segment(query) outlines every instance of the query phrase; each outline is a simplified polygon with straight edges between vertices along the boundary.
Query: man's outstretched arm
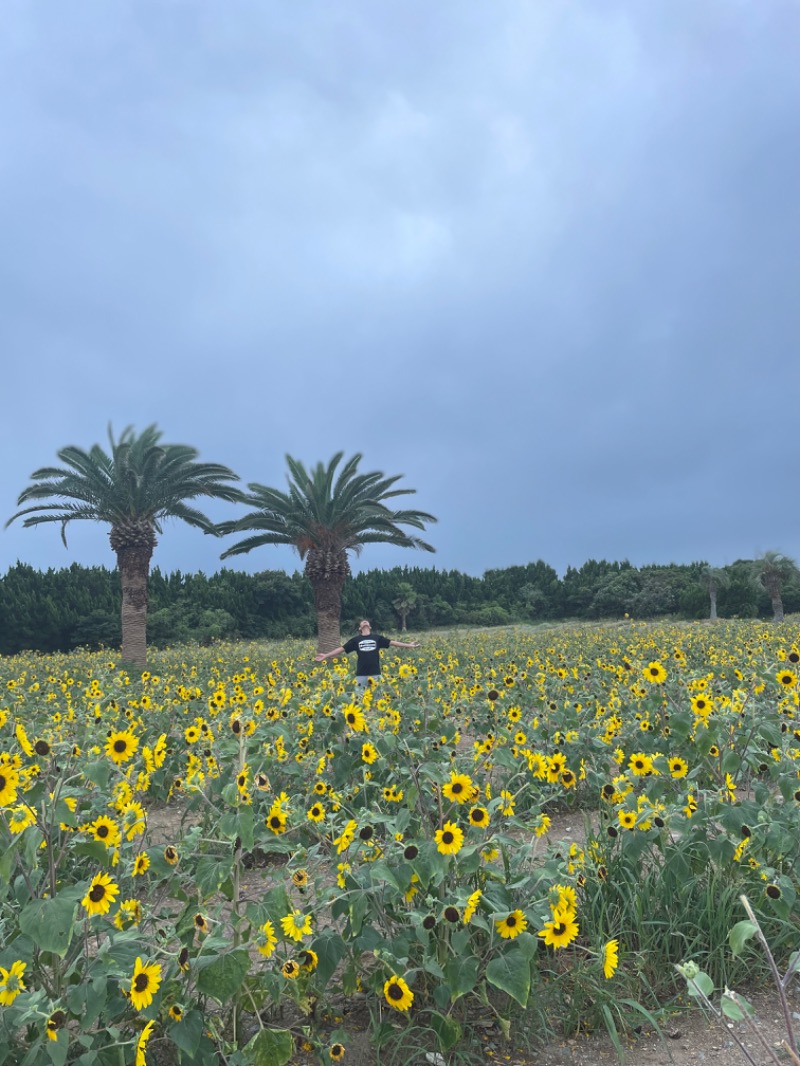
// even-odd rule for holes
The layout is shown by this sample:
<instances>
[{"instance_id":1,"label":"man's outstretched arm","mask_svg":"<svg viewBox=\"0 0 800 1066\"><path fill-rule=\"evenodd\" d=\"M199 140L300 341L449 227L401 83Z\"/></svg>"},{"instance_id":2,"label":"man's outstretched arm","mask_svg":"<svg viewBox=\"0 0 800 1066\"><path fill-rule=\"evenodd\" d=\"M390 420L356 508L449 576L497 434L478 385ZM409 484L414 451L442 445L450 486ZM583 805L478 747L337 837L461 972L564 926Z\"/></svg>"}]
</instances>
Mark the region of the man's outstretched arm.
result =
<instances>
[{"instance_id":1,"label":"man's outstretched arm","mask_svg":"<svg viewBox=\"0 0 800 1066\"><path fill-rule=\"evenodd\" d=\"M340 646L326 653L319 653L314 657L314 661L321 662L330 658L345 654L345 650L343 646Z\"/></svg>"}]
</instances>

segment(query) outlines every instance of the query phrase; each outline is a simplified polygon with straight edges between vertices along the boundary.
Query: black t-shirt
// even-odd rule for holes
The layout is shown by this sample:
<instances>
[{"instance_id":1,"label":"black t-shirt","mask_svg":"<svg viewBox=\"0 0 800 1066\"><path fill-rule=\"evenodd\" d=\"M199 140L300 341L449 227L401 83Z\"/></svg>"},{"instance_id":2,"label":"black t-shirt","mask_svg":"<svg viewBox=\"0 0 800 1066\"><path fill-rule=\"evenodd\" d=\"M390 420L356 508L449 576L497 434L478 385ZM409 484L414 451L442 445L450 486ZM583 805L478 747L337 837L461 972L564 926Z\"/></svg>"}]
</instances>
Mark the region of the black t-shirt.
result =
<instances>
[{"instance_id":1,"label":"black t-shirt","mask_svg":"<svg viewBox=\"0 0 800 1066\"><path fill-rule=\"evenodd\" d=\"M390 647L390 639L380 634L371 633L367 636L359 636L351 638L343 646L345 653L357 652L356 676L376 676L380 674L380 665L379 650Z\"/></svg>"}]
</instances>

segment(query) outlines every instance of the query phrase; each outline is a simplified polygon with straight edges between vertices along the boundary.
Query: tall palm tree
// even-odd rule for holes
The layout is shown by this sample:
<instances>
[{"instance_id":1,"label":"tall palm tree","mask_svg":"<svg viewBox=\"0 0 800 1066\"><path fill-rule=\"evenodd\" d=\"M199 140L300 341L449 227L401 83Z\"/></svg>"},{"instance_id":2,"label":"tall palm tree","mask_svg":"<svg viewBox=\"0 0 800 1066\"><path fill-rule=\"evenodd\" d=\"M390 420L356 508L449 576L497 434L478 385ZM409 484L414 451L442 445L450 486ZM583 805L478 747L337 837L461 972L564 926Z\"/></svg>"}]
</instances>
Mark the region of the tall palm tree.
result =
<instances>
[{"instance_id":1,"label":"tall palm tree","mask_svg":"<svg viewBox=\"0 0 800 1066\"><path fill-rule=\"evenodd\" d=\"M790 578L796 577L798 571L796 562L779 551L766 551L753 562L753 576L757 584L765 588L772 604L772 621L783 621L783 587Z\"/></svg>"},{"instance_id":2,"label":"tall palm tree","mask_svg":"<svg viewBox=\"0 0 800 1066\"><path fill-rule=\"evenodd\" d=\"M186 445L160 444L161 433L153 424L137 436L132 426L125 429L116 441L109 426L110 452L96 444L88 452L71 445L56 453L64 466L39 468L31 476L33 483L20 494L17 504L45 500L17 511L5 525L23 516L25 527L51 522L61 523L61 537L66 547L66 526L77 519L109 523L111 548L116 554L122 589L122 659L142 668L146 665L146 629L150 562L164 518L177 518L208 533L217 534L217 525L185 501L207 496L240 503L244 494L227 483L239 480L236 474L223 465L196 462L198 450Z\"/></svg>"},{"instance_id":3,"label":"tall palm tree","mask_svg":"<svg viewBox=\"0 0 800 1066\"><path fill-rule=\"evenodd\" d=\"M224 523L219 527L222 534L254 530L254 534L224 551L222 558L245 553L267 544L290 544L305 562L304 571L310 582L314 593L318 632L318 651L326 652L340 645L341 596L344 583L350 572L347 551L359 554L365 544L382 543L431 551L435 549L415 535L405 532L402 526L423 530L437 519L423 511L390 509L385 502L400 496L415 493L413 489L394 487L402 476L386 477L380 472L361 474L356 471L363 456L356 454L339 469L344 453L339 451L326 467L321 461L307 471L303 464L287 455L289 489L284 492L255 483L248 484L250 495L247 501L256 509L239 520Z\"/></svg>"},{"instance_id":4,"label":"tall palm tree","mask_svg":"<svg viewBox=\"0 0 800 1066\"><path fill-rule=\"evenodd\" d=\"M401 622L401 632L407 631L407 619L409 614L416 608L418 599L417 592L409 582L399 582L396 591L396 595L392 602L393 607L397 612Z\"/></svg>"},{"instance_id":5,"label":"tall palm tree","mask_svg":"<svg viewBox=\"0 0 800 1066\"><path fill-rule=\"evenodd\" d=\"M709 595L710 603L710 613L709 618L712 622L717 620L717 598L720 589L728 587L730 583L730 577L725 569L707 565L703 565L700 575L700 580Z\"/></svg>"},{"instance_id":6,"label":"tall palm tree","mask_svg":"<svg viewBox=\"0 0 800 1066\"><path fill-rule=\"evenodd\" d=\"M784 610L782 598L782 590L785 583L798 573L797 566L793 560L777 551L767 551L753 563L755 581L765 589L770 598L773 611L773 620L781 623L784 619Z\"/></svg>"}]
</instances>

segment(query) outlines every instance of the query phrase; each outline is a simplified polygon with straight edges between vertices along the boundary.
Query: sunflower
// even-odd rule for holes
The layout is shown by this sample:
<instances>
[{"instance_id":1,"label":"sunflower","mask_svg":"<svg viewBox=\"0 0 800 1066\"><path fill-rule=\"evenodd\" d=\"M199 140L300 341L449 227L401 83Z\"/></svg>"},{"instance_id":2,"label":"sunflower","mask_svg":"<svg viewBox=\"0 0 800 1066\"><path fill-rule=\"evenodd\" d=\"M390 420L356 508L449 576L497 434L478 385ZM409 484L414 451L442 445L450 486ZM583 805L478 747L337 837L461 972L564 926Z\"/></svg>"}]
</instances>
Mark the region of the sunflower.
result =
<instances>
[{"instance_id":1,"label":"sunflower","mask_svg":"<svg viewBox=\"0 0 800 1066\"><path fill-rule=\"evenodd\" d=\"M482 891L478 889L468 897L463 916L463 920L464 924L469 924L476 911L481 898L482 898Z\"/></svg>"},{"instance_id":2,"label":"sunflower","mask_svg":"<svg viewBox=\"0 0 800 1066\"><path fill-rule=\"evenodd\" d=\"M138 926L141 921L142 915L142 910L141 903L136 899L132 898L121 902L113 923L118 929L123 930L127 927L132 926Z\"/></svg>"},{"instance_id":3,"label":"sunflower","mask_svg":"<svg viewBox=\"0 0 800 1066\"><path fill-rule=\"evenodd\" d=\"M291 879L293 884L297 887L302 889L306 887L308 883L308 873L306 869L298 869L293 872Z\"/></svg>"},{"instance_id":4,"label":"sunflower","mask_svg":"<svg viewBox=\"0 0 800 1066\"><path fill-rule=\"evenodd\" d=\"M345 1046L338 1042L331 1045L328 1050L329 1057L333 1061L341 1061L345 1055Z\"/></svg>"},{"instance_id":5,"label":"sunflower","mask_svg":"<svg viewBox=\"0 0 800 1066\"><path fill-rule=\"evenodd\" d=\"M26 964L20 960L16 960L8 970L0 966L0 1006L10 1006L21 992L26 991L26 987L23 980Z\"/></svg>"},{"instance_id":6,"label":"sunflower","mask_svg":"<svg viewBox=\"0 0 800 1066\"><path fill-rule=\"evenodd\" d=\"M138 738L129 730L118 732L112 732L107 741L105 748L106 754L115 764L119 765L130 760L136 752L139 743Z\"/></svg>"},{"instance_id":7,"label":"sunflower","mask_svg":"<svg viewBox=\"0 0 800 1066\"><path fill-rule=\"evenodd\" d=\"M452 773L450 781L442 787L442 791L445 797L458 804L469 802L473 797L476 790L471 779L468 775Z\"/></svg>"},{"instance_id":8,"label":"sunflower","mask_svg":"<svg viewBox=\"0 0 800 1066\"><path fill-rule=\"evenodd\" d=\"M707 718L713 709L713 704L712 700L701 693L693 697L690 702L692 710L697 717Z\"/></svg>"},{"instance_id":9,"label":"sunflower","mask_svg":"<svg viewBox=\"0 0 800 1066\"><path fill-rule=\"evenodd\" d=\"M578 934L579 928L573 911L561 908L554 912L552 921L545 923L544 927L538 934L548 946L556 948L566 947Z\"/></svg>"},{"instance_id":10,"label":"sunflower","mask_svg":"<svg viewBox=\"0 0 800 1066\"><path fill-rule=\"evenodd\" d=\"M178 864L180 858L178 850L174 846L170 845L164 849L164 857L168 864L173 865L173 866Z\"/></svg>"},{"instance_id":11,"label":"sunflower","mask_svg":"<svg viewBox=\"0 0 800 1066\"><path fill-rule=\"evenodd\" d=\"M463 831L459 827L450 821L444 823L443 828L436 831L435 836L438 851L442 854L447 855L456 855L463 845L464 837Z\"/></svg>"},{"instance_id":12,"label":"sunflower","mask_svg":"<svg viewBox=\"0 0 800 1066\"><path fill-rule=\"evenodd\" d=\"M289 937L297 942L301 941L304 935L310 935L312 931L312 920L310 915L305 915L301 910L293 910L290 914L281 919L281 925L285 936Z\"/></svg>"},{"instance_id":13,"label":"sunflower","mask_svg":"<svg viewBox=\"0 0 800 1066\"><path fill-rule=\"evenodd\" d=\"M363 732L367 731L367 727L366 720L361 710L356 705L352 704L345 707L343 711L345 720L350 729L356 732Z\"/></svg>"},{"instance_id":14,"label":"sunflower","mask_svg":"<svg viewBox=\"0 0 800 1066\"><path fill-rule=\"evenodd\" d=\"M265 823L266 827L272 831L276 836L286 832L288 819L287 815L279 804L273 804L267 817Z\"/></svg>"},{"instance_id":15,"label":"sunflower","mask_svg":"<svg viewBox=\"0 0 800 1066\"><path fill-rule=\"evenodd\" d=\"M155 1024L155 1020L150 1020L145 1026L140 1035L137 1042L137 1047L135 1061L135 1066L146 1066L146 1047Z\"/></svg>"},{"instance_id":16,"label":"sunflower","mask_svg":"<svg viewBox=\"0 0 800 1066\"><path fill-rule=\"evenodd\" d=\"M118 886L108 874L100 872L94 877L84 898L82 904L90 916L107 914L120 890Z\"/></svg>"},{"instance_id":17,"label":"sunflower","mask_svg":"<svg viewBox=\"0 0 800 1066\"><path fill-rule=\"evenodd\" d=\"M485 828L488 827L489 821L489 815L487 809L482 806L475 806L470 809L468 817L471 825Z\"/></svg>"},{"instance_id":18,"label":"sunflower","mask_svg":"<svg viewBox=\"0 0 800 1066\"><path fill-rule=\"evenodd\" d=\"M362 752L361 757L363 762L371 765L378 760L379 754L376 748L369 742L367 742L362 745Z\"/></svg>"},{"instance_id":19,"label":"sunflower","mask_svg":"<svg viewBox=\"0 0 800 1066\"><path fill-rule=\"evenodd\" d=\"M605 979L611 979L618 966L618 953L619 945L617 939L613 939L606 943L603 949L603 971Z\"/></svg>"},{"instance_id":20,"label":"sunflower","mask_svg":"<svg viewBox=\"0 0 800 1066\"><path fill-rule=\"evenodd\" d=\"M34 750L32 745L22 724L18 723L15 729L15 737L22 748L26 756L30 758L34 757Z\"/></svg>"},{"instance_id":21,"label":"sunflower","mask_svg":"<svg viewBox=\"0 0 800 1066\"><path fill-rule=\"evenodd\" d=\"M384 987L384 996L388 1004L395 1009L403 1012L409 1010L413 1003L414 995L403 978L394 976L385 982Z\"/></svg>"},{"instance_id":22,"label":"sunflower","mask_svg":"<svg viewBox=\"0 0 800 1066\"><path fill-rule=\"evenodd\" d=\"M288 979L293 980L299 976L300 972L300 968L297 962L293 960L287 960L282 967L282 975Z\"/></svg>"},{"instance_id":23,"label":"sunflower","mask_svg":"<svg viewBox=\"0 0 800 1066\"><path fill-rule=\"evenodd\" d=\"M678 756L671 756L668 760L668 765L672 778L679 779L686 777L688 770L688 764L685 760Z\"/></svg>"},{"instance_id":24,"label":"sunflower","mask_svg":"<svg viewBox=\"0 0 800 1066\"><path fill-rule=\"evenodd\" d=\"M153 998L161 983L161 965L154 963L145 965L140 957L137 957L131 982L130 991L131 1002L135 1010L140 1011L149 1006L152 1002Z\"/></svg>"},{"instance_id":25,"label":"sunflower","mask_svg":"<svg viewBox=\"0 0 800 1066\"><path fill-rule=\"evenodd\" d=\"M103 843L107 849L115 848L121 841L121 832L116 822L103 814L85 828L90 832L95 840Z\"/></svg>"},{"instance_id":26,"label":"sunflower","mask_svg":"<svg viewBox=\"0 0 800 1066\"><path fill-rule=\"evenodd\" d=\"M321 803L317 802L312 805L312 806L307 812L306 816L308 820L319 823L325 819L326 813L325 807Z\"/></svg>"},{"instance_id":27,"label":"sunflower","mask_svg":"<svg viewBox=\"0 0 800 1066\"><path fill-rule=\"evenodd\" d=\"M133 872L133 876L139 876L144 874L149 868L150 864L150 860L147 852L143 851L137 855L134 861Z\"/></svg>"},{"instance_id":28,"label":"sunflower","mask_svg":"<svg viewBox=\"0 0 800 1066\"><path fill-rule=\"evenodd\" d=\"M179 1022L183 1019L184 1011L182 1007L178 1004L173 1004L169 1009L169 1016L174 1021Z\"/></svg>"},{"instance_id":29,"label":"sunflower","mask_svg":"<svg viewBox=\"0 0 800 1066\"><path fill-rule=\"evenodd\" d=\"M28 827L36 823L36 813L31 807L26 804L22 804L13 808L9 811L8 826L10 832L15 835L22 833Z\"/></svg>"},{"instance_id":30,"label":"sunflower","mask_svg":"<svg viewBox=\"0 0 800 1066\"><path fill-rule=\"evenodd\" d=\"M626 829L631 830L633 829L636 823L636 812L622 810L618 812L618 820L621 826Z\"/></svg>"},{"instance_id":31,"label":"sunflower","mask_svg":"<svg viewBox=\"0 0 800 1066\"><path fill-rule=\"evenodd\" d=\"M354 839L357 826L357 822L353 820L349 820L341 835L333 840L333 844L337 849L337 853L340 854L348 848Z\"/></svg>"},{"instance_id":32,"label":"sunflower","mask_svg":"<svg viewBox=\"0 0 800 1066\"><path fill-rule=\"evenodd\" d=\"M787 669L779 672L776 676L776 678L781 685L788 689L797 685L797 675L792 671Z\"/></svg>"},{"instance_id":33,"label":"sunflower","mask_svg":"<svg viewBox=\"0 0 800 1066\"><path fill-rule=\"evenodd\" d=\"M256 945L260 953L266 958L271 957L277 945L277 940L272 922L268 920L260 927L256 940Z\"/></svg>"},{"instance_id":34,"label":"sunflower","mask_svg":"<svg viewBox=\"0 0 800 1066\"><path fill-rule=\"evenodd\" d=\"M17 797L17 789L19 782L19 775L15 769L8 765L2 765L0 768L0 806L4 807L14 803Z\"/></svg>"},{"instance_id":35,"label":"sunflower","mask_svg":"<svg viewBox=\"0 0 800 1066\"><path fill-rule=\"evenodd\" d=\"M652 661L643 671L645 679L649 682L654 684L658 683L662 683L666 680L667 674L666 670L662 664L657 661Z\"/></svg>"},{"instance_id":36,"label":"sunflower","mask_svg":"<svg viewBox=\"0 0 800 1066\"><path fill-rule=\"evenodd\" d=\"M327 791L327 786L325 782L321 781L317 781L313 788L313 792L317 795L325 795Z\"/></svg>"},{"instance_id":37,"label":"sunflower","mask_svg":"<svg viewBox=\"0 0 800 1066\"><path fill-rule=\"evenodd\" d=\"M318 966L318 957L317 953L309 949L305 949L300 954L299 958L302 969L307 972L311 972Z\"/></svg>"},{"instance_id":38,"label":"sunflower","mask_svg":"<svg viewBox=\"0 0 800 1066\"><path fill-rule=\"evenodd\" d=\"M527 927L527 919L522 910L517 909L510 913L505 917L495 921L495 927L500 935L504 939L512 939L524 932Z\"/></svg>"},{"instance_id":39,"label":"sunflower","mask_svg":"<svg viewBox=\"0 0 800 1066\"><path fill-rule=\"evenodd\" d=\"M200 934L207 935L210 931L211 927L207 918L201 913L195 913L193 921L194 927Z\"/></svg>"},{"instance_id":40,"label":"sunflower","mask_svg":"<svg viewBox=\"0 0 800 1066\"><path fill-rule=\"evenodd\" d=\"M63 1027L66 1021L67 1017L65 1012L61 1010L55 1010L46 1023L46 1028L47 1038L55 1043L58 1039L57 1034L58 1030Z\"/></svg>"},{"instance_id":41,"label":"sunflower","mask_svg":"<svg viewBox=\"0 0 800 1066\"><path fill-rule=\"evenodd\" d=\"M640 752L631 755L629 762L629 770L636 776L646 776L654 772L654 767L652 758L648 755Z\"/></svg>"}]
</instances>

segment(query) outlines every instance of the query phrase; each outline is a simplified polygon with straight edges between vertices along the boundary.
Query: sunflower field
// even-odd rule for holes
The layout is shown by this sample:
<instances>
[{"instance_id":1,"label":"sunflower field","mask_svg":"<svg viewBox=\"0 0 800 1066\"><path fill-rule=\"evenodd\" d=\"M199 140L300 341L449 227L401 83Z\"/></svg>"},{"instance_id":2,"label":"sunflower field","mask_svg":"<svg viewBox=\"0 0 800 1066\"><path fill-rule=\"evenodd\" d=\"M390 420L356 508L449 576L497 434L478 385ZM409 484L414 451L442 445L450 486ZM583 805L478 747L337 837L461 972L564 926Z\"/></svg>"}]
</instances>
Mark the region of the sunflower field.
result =
<instances>
[{"instance_id":1,"label":"sunflower field","mask_svg":"<svg viewBox=\"0 0 800 1066\"><path fill-rule=\"evenodd\" d=\"M720 985L754 974L752 957L729 958L725 942L745 892L778 955L798 946L797 860L800 855L800 650L797 624L732 623L489 630L427 637L418 652L384 656L383 680L358 700L349 659L315 664L310 642L185 648L151 655L150 671L133 677L105 653L19 657L0 660L0 1064L110 1066L180 1063L276 1066L299 1061L346 1062L351 1019L368 1026L374 1047L398 1047L407 1036L448 1062L482 1025L511 1037L606 1028L614 1032L673 1003L681 990L675 965L692 959Z\"/></svg>"}]
</instances>

